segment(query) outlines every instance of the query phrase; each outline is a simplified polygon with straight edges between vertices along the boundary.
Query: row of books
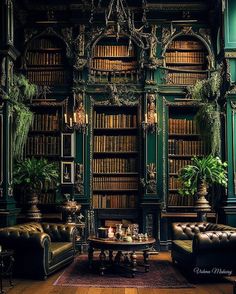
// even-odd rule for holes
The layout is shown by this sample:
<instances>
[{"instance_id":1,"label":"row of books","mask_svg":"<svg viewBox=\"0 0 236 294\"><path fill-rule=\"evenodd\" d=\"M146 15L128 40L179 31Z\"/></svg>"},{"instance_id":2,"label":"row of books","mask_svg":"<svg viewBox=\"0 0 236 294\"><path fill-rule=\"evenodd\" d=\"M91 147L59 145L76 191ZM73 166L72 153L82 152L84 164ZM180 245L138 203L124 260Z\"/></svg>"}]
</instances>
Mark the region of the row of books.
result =
<instances>
[{"instance_id":1,"label":"row of books","mask_svg":"<svg viewBox=\"0 0 236 294\"><path fill-rule=\"evenodd\" d=\"M61 138L57 136L52 136L38 135L36 136L29 136L25 147L25 151L26 155L46 155L44 156L51 155L60 155L60 148Z\"/></svg>"},{"instance_id":2,"label":"row of books","mask_svg":"<svg viewBox=\"0 0 236 294\"><path fill-rule=\"evenodd\" d=\"M189 119L174 119L170 118L169 121L169 126L168 131L169 129L169 134L197 134L197 130L196 121Z\"/></svg>"},{"instance_id":3,"label":"row of books","mask_svg":"<svg viewBox=\"0 0 236 294\"><path fill-rule=\"evenodd\" d=\"M134 114L113 114L97 113L95 110L94 113L94 128L126 128L137 127L137 116Z\"/></svg>"},{"instance_id":4,"label":"row of books","mask_svg":"<svg viewBox=\"0 0 236 294\"><path fill-rule=\"evenodd\" d=\"M173 52L166 52L166 54L165 59L166 63L183 63L200 64L204 64L206 60L205 59L205 53L203 52L185 52L175 51Z\"/></svg>"},{"instance_id":5,"label":"row of books","mask_svg":"<svg viewBox=\"0 0 236 294\"><path fill-rule=\"evenodd\" d=\"M106 177L93 177L93 189L96 190L109 190L107 189L115 190L119 190L128 189L126 190L133 189L138 189L138 178L136 177L130 176L132 177L110 177L104 176Z\"/></svg>"},{"instance_id":6,"label":"row of books","mask_svg":"<svg viewBox=\"0 0 236 294\"><path fill-rule=\"evenodd\" d=\"M118 60L102 59L93 59L92 62L92 67L93 69L110 70L114 70L123 71L135 69L137 66L137 61L131 61L127 62L122 60Z\"/></svg>"},{"instance_id":7,"label":"row of books","mask_svg":"<svg viewBox=\"0 0 236 294\"><path fill-rule=\"evenodd\" d=\"M94 194L93 197L93 207L96 208L135 208L136 206L136 196L134 195L120 195L122 194L116 195L110 195Z\"/></svg>"},{"instance_id":8,"label":"row of books","mask_svg":"<svg viewBox=\"0 0 236 294\"><path fill-rule=\"evenodd\" d=\"M59 52L27 52L26 58L27 60L28 65L63 65L63 57L61 53Z\"/></svg>"},{"instance_id":9,"label":"row of books","mask_svg":"<svg viewBox=\"0 0 236 294\"><path fill-rule=\"evenodd\" d=\"M181 159L169 159L168 162L169 173L173 173L177 174L181 168L186 167L184 166L190 165L192 161L191 160Z\"/></svg>"},{"instance_id":10,"label":"row of books","mask_svg":"<svg viewBox=\"0 0 236 294\"><path fill-rule=\"evenodd\" d=\"M194 204L194 199L195 198L191 197L180 195L176 193L172 194L171 192L168 196L168 201L167 205L170 206L193 206Z\"/></svg>"},{"instance_id":11,"label":"row of books","mask_svg":"<svg viewBox=\"0 0 236 294\"><path fill-rule=\"evenodd\" d=\"M137 72L136 70L126 71L113 72L109 72L98 70L91 70L90 74L91 72L90 78L93 82L98 83L122 83L136 83L139 81L139 77Z\"/></svg>"},{"instance_id":12,"label":"row of books","mask_svg":"<svg viewBox=\"0 0 236 294\"><path fill-rule=\"evenodd\" d=\"M34 131L54 131L59 129L59 121L58 112L55 113L57 114L44 114L38 113L34 114L34 119L33 124L31 130Z\"/></svg>"},{"instance_id":13,"label":"row of books","mask_svg":"<svg viewBox=\"0 0 236 294\"><path fill-rule=\"evenodd\" d=\"M138 138L135 136L108 136L105 135L101 136L94 136L94 152L107 152L115 151L113 152L120 151L137 151L137 144Z\"/></svg>"},{"instance_id":14,"label":"row of books","mask_svg":"<svg viewBox=\"0 0 236 294\"><path fill-rule=\"evenodd\" d=\"M61 44L58 43L56 39L44 38L36 38L38 39L34 39L31 43L30 49L50 49L48 48L53 49L57 48L57 49L61 47Z\"/></svg>"},{"instance_id":15,"label":"row of books","mask_svg":"<svg viewBox=\"0 0 236 294\"><path fill-rule=\"evenodd\" d=\"M177 177L171 176L169 178L169 189L176 189L181 188L181 184L178 179Z\"/></svg>"},{"instance_id":16,"label":"row of books","mask_svg":"<svg viewBox=\"0 0 236 294\"><path fill-rule=\"evenodd\" d=\"M169 155L204 155L205 153L205 145L203 141L195 141L197 140L191 141L179 140L173 139L169 139L168 142L168 151Z\"/></svg>"},{"instance_id":17,"label":"row of books","mask_svg":"<svg viewBox=\"0 0 236 294\"><path fill-rule=\"evenodd\" d=\"M177 41L172 41L169 46L168 49L187 49L191 50L192 49L200 50L204 48L202 44L198 41L188 40L175 40Z\"/></svg>"},{"instance_id":18,"label":"row of books","mask_svg":"<svg viewBox=\"0 0 236 294\"><path fill-rule=\"evenodd\" d=\"M97 159L93 159L93 172L96 173L119 173L132 172L136 172L137 170L137 159L135 158L101 158L103 159L98 158Z\"/></svg>"},{"instance_id":19,"label":"row of books","mask_svg":"<svg viewBox=\"0 0 236 294\"><path fill-rule=\"evenodd\" d=\"M189 85L195 84L197 81L198 80L206 79L207 77L207 73L182 73L168 72L166 78L166 83L169 84Z\"/></svg>"},{"instance_id":20,"label":"row of books","mask_svg":"<svg viewBox=\"0 0 236 294\"><path fill-rule=\"evenodd\" d=\"M40 68L38 68L37 71L33 71L29 70L28 69L27 76L30 81L31 82L40 85L52 86L53 85L65 84L67 81L66 76L66 72L62 70L40 70Z\"/></svg>"},{"instance_id":21,"label":"row of books","mask_svg":"<svg viewBox=\"0 0 236 294\"><path fill-rule=\"evenodd\" d=\"M94 57L110 57L108 56L115 57L131 57L135 56L135 52L133 46L131 50L127 45L96 45L94 49Z\"/></svg>"}]
</instances>

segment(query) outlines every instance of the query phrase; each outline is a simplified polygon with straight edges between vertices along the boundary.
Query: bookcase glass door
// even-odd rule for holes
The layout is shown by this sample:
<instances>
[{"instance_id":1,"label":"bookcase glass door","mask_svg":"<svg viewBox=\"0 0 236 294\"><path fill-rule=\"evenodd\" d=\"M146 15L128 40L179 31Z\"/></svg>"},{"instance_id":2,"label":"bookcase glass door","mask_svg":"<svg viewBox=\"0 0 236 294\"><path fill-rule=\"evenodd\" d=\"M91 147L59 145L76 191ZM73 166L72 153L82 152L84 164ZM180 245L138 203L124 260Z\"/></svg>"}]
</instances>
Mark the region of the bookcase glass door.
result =
<instances>
[{"instance_id":1,"label":"bookcase glass door","mask_svg":"<svg viewBox=\"0 0 236 294\"><path fill-rule=\"evenodd\" d=\"M125 210L129 210L128 218L132 218L132 211L136 210L138 205L139 185L139 143L138 120L138 107L116 106L94 106L93 113L93 156L92 160L93 182L93 191L92 200L93 208L97 210L103 210L112 211L108 219L112 219L115 215L116 219L118 214Z\"/></svg>"},{"instance_id":2,"label":"bookcase glass door","mask_svg":"<svg viewBox=\"0 0 236 294\"><path fill-rule=\"evenodd\" d=\"M168 46L166 50L165 57L165 67L168 68L166 76L166 84L173 85L175 84L180 85L190 85L195 84L197 80L201 80L208 77L208 68L209 66L207 57L208 53L203 43L198 39L191 36L182 36L174 39Z\"/></svg>"}]
</instances>

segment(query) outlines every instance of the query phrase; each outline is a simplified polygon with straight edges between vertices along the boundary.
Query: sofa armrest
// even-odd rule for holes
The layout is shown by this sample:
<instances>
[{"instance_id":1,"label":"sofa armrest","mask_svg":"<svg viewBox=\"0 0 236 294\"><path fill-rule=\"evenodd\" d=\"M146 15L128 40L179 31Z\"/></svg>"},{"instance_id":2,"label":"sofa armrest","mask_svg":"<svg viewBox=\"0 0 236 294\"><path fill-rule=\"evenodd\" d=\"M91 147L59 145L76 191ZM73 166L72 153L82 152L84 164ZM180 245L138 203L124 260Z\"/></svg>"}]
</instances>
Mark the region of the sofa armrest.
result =
<instances>
[{"instance_id":1,"label":"sofa armrest","mask_svg":"<svg viewBox=\"0 0 236 294\"><path fill-rule=\"evenodd\" d=\"M192 240L196 234L201 233L199 232L204 232L208 224L209 223L203 222L194 222L190 223L178 222L180 223L175 222L177 223L172 223L172 240Z\"/></svg>"},{"instance_id":2,"label":"sofa armrest","mask_svg":"<svg viewBox=\"0 0 236 294\"><path fill-rule=\"evenodd\" d=\"M48 234L51 238L52 242L75 242L75 239L77 232L76 226L72 224L65 224L47 223L42 223L42 226L44 230L44 232Z\"/></svg>"},{"instance_id":3,"label":"sofa armrest","mask_svg":"<svg viewBox=\"0 0 236 294\"><path fill-rule=\"evenodd\" d=\"M236 248L236 232L234 231L205 231L207 232L200 233L194 236L193 243L193 252L196 253L202 252L206 253L206 251L222 250L229 250L233 249L235 252Z\"/></svg>"},{"instance_id":4,"label":"sofa armrest","mask_svg":"<svg viewBox=\"0 0 236 294\"><path fill-rule=\"evenodd\" d=\"M0 233L0 244L4 247L2 248L7 248L11 249L18 250L23 248L24 250L28 249L32 250L34 248L40 248L44 249L45 243L50 244L51 241L49 235L45 233L39 232L30 232L21 230L13 229L3 229Z\"/></svg>"}]
</instances>

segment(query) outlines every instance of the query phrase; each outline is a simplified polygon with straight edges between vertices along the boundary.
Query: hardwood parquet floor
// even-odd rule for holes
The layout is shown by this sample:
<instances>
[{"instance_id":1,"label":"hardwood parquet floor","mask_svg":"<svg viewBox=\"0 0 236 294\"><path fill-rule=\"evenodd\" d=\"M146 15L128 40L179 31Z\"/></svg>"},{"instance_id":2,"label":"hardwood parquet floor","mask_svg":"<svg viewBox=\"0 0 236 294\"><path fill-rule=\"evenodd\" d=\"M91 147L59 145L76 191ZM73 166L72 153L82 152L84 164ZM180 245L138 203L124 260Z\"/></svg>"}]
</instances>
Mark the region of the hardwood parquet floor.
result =
<instances>
[{"instance_id":1,"label":"hardwood parquet floor","mask_svg":"<svg viewBox=\"0 0 236 294\"><path fill-rule=\"evenodd\" d=\"M168 289L132 288L92 288L94 287L86 288L69 287L57 286L53 286L53 283L62 272L63 270L56 273L49 277L46 281L42 281L22 279L14 279L14 287L10 288L6 286L8 281L4 280L4 290L7 290L6 294L167 294L171 293L178 294L233 294L233 288L232 284L228 282L216 283L198 283L194 284L195 288ZM154 257L156 259L166 260L170 260L170 253L166 252L162 252Z\"/></svg>"}]
</instances>

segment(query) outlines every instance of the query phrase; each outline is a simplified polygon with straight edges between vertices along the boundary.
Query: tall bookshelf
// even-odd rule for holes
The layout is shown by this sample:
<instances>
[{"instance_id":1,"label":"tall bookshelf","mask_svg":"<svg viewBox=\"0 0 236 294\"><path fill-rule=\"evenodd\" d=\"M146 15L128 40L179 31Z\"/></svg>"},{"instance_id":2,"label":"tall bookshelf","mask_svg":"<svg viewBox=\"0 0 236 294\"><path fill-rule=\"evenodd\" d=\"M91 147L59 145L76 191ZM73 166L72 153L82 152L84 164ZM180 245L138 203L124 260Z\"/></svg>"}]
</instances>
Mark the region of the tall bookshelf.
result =
<instances>
[{"instance_id":1,"label":"tall bookshelf","mask_svg":"<svg viewBox=\"0 0 236 294\"><path fill-rule=\"evenodd\" d=\"M190 85L195 84L197 80L201 80L208 77L207 68L208 70L208 58L207 60L208 53L205 47L201 41L196 38L187 36L174 39L169 45L166 50L165 57L165 67L168 68L166 76L166 84L171 85Z\"/></svg>"},{"instance_id":2,"label":"tall bookshelf","mask_svg":"<svg viewBox=\"0 0 236 294\"><path fill-rule=\"evenodd\" d=\"M117 218L117 215L123 215L122 211L126 211L126 218L133 218L133 213L137 208L139 200L138 198L139 184L139 148L138 111L137 107L133 107L121 106L95 106L93 114L93 156L92 160L93 182L93 190L92 201L94 209L99 210L106 210L107 219Z\"/></svg>"},{"instance_id":3,"label":"tall bookshelf","mask_svg":"<svg viewBox=\"0 0 236 294\"><path fill-rule=\"evenodd\" d=\"M91 59L90 70L90 75L93 80L97 83L137 83L139 78L138 76L137 63L137 54L136 49L132 43L130 42L128 38L120 37L118 42L114 36L110 36L102 39L93 47L93 58Z\"/></svg>"},{"instance_id":4,"label":"tall bookshelf","mask_svg":"<svg viewBox=\"0 0 236 294\"><path fill-rule=\"evenodd\" d=\"M178 173L181 168L191 163L191 158L194 156L203 156L206 152L206 147L199 134L197 129L196 122L194 119L197 110L196 107L171 105L169 107L168 130L168 188L167 207L169 211L181 212L193 210L194 202L194 198L185 196L179 195L178 190L180 188L180 184L178 181Z\"/></svg>"},{"instance_id":5,"label":"tall bookshelf","mask_svg":"<svg viewBox=\"0 0 236 294\"><path fill-rule=\"evenodd\" d=\"M37 38L31 41L27 49L25 57L27 72L28 79L33 83L44 86L50 86L52 87L62 85L68 85L69 81L68 77L70 76L65 68L66 60L66 55L64 45L60 39L52 37L46 36L45 37Z\"/></svg>"},{"instance_id":6,"label":"tall bookshelf","mask_svg":"<svg viewBox=\"0 0 236 294\"><path fill-rule=\"evenodd\" d=\"M60 170L61 150L61 133L63 128L62 121L63 101L65 97L64 91L68 94L68 85L70 85L72 73L69 73L69 69L66 57L66 51L65 44L56 36L43 35L34 39L26 46L25 58L26 74L30 82L42 87L47 87L45 93L38 98L33 99L30 107L34 114L34 120L30 130L25 148L25 157L45 158L49 161L58 163L58 170ZM57 201L56 196L56 188L54 184L50 184L43 187L41 195L39 195L39 203L42 209L49 206L53 207Z\"/></svg>"}]
</instances>

